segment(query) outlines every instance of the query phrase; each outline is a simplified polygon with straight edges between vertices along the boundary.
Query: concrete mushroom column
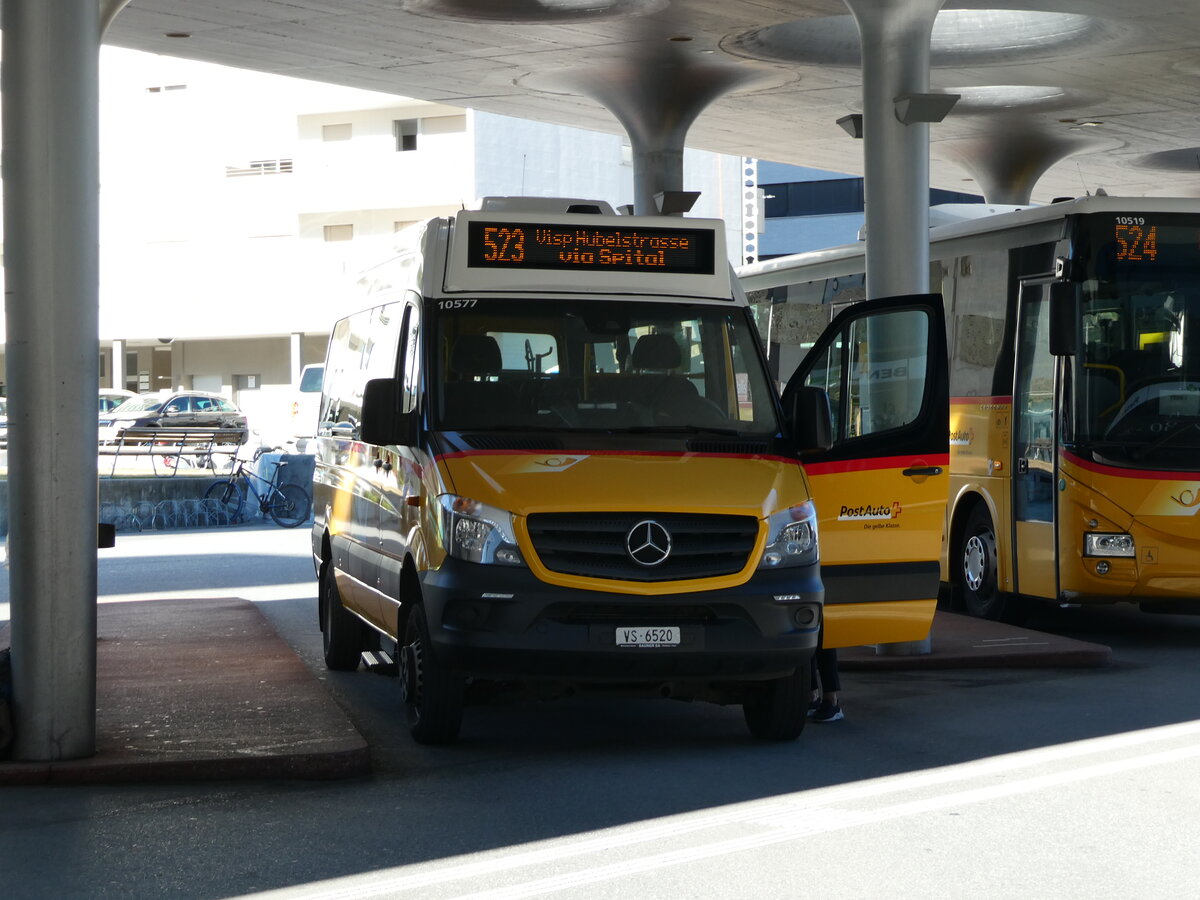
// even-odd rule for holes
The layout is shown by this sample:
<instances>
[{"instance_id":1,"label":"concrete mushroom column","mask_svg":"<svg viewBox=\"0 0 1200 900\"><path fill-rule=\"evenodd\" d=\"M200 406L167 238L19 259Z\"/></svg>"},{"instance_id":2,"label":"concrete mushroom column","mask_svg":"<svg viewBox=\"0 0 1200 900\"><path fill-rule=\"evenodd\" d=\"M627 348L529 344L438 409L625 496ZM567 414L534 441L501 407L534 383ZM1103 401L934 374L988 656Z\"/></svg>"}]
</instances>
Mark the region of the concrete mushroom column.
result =
<instances>
[{"instance_id":1,"label":"concrete mushroom column","mask_svg":"<svg viewBox=\"0 0 1200 900\"><path fill-rule=\"evenodd\" d=\"M859 29L862 56L864 168L865 179L866 285L868 297L927 292L929 288L928 208L929 202L929 122L938 121L950 110L955 96L929 94L930 42L934 20L945 0L845 0Z\"/></svg>"},{"instance_id":2,"label":"concrete mushroom column","mask_svg":"<svg viewBox=\"0 0 1200 900\"><path fill-rule=\"evenodd\" d=\"M600 103L620 122L629 137L632 154L634 189L634 212L638 215L681 214L687 209L661 208L659 194L683 191L683 154L688 130L702 111L717 98L760 77L760 73L733 66L701 62L670 49L653 55L647 52L602 69L569 71L558 77L559 82Z\"/></svg>"}]
</instances>

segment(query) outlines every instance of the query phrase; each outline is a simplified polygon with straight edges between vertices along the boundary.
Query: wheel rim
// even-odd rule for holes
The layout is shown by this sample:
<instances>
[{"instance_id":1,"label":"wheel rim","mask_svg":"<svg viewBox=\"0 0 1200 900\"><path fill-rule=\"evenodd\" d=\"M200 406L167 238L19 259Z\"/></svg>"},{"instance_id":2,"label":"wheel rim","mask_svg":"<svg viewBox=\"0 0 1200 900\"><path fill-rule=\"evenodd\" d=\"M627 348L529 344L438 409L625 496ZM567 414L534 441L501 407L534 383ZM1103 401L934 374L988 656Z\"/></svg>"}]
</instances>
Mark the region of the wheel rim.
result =
<instances>
[{"instance_id":1,"label":"wheel rim","mask_svg":"<svg viewBox=\"0 0 1200 900\"><path fill-rule=\"evenodd\" d=\"M415 637L413 641L400 648L399 657L399 673L402 696L410 726L417 724L420 719L421 685L421 643L419 637Z\"/></svg>"},{"instance_id":2,"label":"wheel rim","mask_svg":"<svg viewBox=\"0 0 1200 900\"><path fill-rule=\"evenodd\" d=\"M963 568L964 577L967 588L973 592L978 592L983 585L987 564L987 551L982 539L979 535L973 535L967 541L964 549Z\"/></svg>"}]
</instances>

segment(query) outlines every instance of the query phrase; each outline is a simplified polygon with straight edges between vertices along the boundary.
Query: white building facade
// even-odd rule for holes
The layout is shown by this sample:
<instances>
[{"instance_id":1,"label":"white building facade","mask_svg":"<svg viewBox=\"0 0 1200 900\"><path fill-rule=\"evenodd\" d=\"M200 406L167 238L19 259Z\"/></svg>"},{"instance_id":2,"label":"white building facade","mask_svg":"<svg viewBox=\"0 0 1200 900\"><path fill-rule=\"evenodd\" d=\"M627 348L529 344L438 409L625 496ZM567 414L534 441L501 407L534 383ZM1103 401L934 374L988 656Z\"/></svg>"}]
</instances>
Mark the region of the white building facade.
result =
<instances>
[{"instance_id":1,"label":"white building facade","mask_svg":"<svg viewBox=\"0 0 1200 900\"><path fill-rule=\"evenodd\" d=\"M355 303L347 291L355 273L384 254L396 230L415 221L473 206L485 195L569 196L602 199L617 205L633 202L629 144L620 136L547 125L402 98L107 48L102 53L101 180L100 386L134 390L197 389L221 392L242 406L263 441L280 444L289 428L293 386L303 365L323 361L330 328ZM745 204L748 170L741 158L688 150L683 185L702 194L691 215L722 217L728 222L731 261L743 260L748 226Z\"/></svg>"}]
</instances>

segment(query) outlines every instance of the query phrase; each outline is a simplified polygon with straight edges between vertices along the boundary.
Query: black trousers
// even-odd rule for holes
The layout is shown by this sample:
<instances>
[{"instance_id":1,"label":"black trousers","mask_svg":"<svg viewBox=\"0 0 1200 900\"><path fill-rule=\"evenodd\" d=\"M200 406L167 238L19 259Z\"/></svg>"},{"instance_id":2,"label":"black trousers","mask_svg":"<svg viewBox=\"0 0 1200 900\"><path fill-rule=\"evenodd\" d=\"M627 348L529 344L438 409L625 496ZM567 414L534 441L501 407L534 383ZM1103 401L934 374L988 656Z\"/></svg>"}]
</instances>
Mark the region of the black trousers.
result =
<instances>
[{"instance_id":1,"label":"black trousers","mask_svg":"<svg viewBox=\"0 0 1200 900\"><path fill-rule=\"evenodd\" d=\"M822 693L833 693L841 690L836 649L819 648L814 654L811 663L812 685L814 689L819 687Z\"/></svg>"}]
</instances>

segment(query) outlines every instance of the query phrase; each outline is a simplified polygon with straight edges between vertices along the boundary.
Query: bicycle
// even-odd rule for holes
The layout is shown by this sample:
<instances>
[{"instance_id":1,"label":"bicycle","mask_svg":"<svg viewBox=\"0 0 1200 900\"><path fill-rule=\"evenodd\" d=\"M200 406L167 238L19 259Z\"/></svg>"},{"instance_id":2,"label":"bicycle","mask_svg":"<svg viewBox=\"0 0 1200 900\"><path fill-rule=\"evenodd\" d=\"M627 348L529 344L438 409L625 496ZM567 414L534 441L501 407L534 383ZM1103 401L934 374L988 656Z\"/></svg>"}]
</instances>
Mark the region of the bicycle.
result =
<instances>
[{"instance_id":1,"label":"bicycle","mask_svg":"<svg viewBox=\"0 0 1200 900\"><path fill-rule=\"evenodd\" d=\"M214 500L231 524L240 521L247 497L247 491L253 494L263 515L268 515L280 526L289 528L298 526L308 519L311 503L308 493L298 484L281 482L288 462L278 461L271 479L265 478L247 466L247 460L239 458L235 460L234 466L227 479L211 485L205 494L204 500ZM257 462L266 448L259 448L250 462ZM261 493L255 486L256 481L265 486Z\"/></svg>"}]
</instances>

